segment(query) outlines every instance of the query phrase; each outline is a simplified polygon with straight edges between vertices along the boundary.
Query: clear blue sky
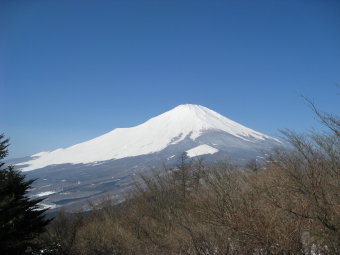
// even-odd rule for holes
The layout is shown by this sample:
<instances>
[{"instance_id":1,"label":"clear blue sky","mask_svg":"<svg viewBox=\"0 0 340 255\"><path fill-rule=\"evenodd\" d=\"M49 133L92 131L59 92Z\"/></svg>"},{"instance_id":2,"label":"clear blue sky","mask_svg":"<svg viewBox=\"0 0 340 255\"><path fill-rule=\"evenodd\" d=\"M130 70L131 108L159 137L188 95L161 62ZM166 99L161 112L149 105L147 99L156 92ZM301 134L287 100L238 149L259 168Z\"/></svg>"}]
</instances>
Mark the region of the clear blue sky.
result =
<instances>
[{"instance_id":1,"label":"clear blue sky","mask_svg":"<svg viewBox=\"0 0 340 255\"><path fill-rule=\"evenodd\" d=\"M303 94L313 99L321 109L335 113L340 109L339 90L334 86L340 83L340 1L323 0L315 1L283 0L257 1L229 0L225 1L147 0L94 1L78 0L0 0L0 79L1 107L0 130L11 138L10 158L72 145L95 137L118 127L131 127L183 103L201 104L251 128L270 135L278 135L278 129L289 128L298 131L304 131L319 126L299 95Z\"/></svg>"}]
</instances>

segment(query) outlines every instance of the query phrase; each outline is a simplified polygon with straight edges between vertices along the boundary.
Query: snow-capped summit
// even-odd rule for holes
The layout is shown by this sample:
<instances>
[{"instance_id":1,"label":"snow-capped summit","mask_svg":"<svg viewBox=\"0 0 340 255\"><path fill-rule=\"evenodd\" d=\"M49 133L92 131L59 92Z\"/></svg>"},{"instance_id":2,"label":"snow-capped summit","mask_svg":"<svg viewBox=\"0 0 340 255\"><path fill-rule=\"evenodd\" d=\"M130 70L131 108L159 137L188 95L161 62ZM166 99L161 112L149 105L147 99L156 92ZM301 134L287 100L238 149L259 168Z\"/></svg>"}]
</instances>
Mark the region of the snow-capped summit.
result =
<instances>
[{"instance_id":1,"label":"snow-capped summit","mask_svg":"<svg viewBox=\"0 0 340 255\"><path fill-rule=\"evenodd\" d=\"M28 171L45 167L50 165L65 164L85 164L94 162L111 160L150 154L161 152L167 148L187 141L185 149L191 149L203 143L199 138L208 133L222 133L229 137L233 137L232 146L236 146L234 140L246 143L262 143L266 141L277 143L277 140L241 125L203 106L188 104L184 104L176 107L137 126L129 128L117 128L103 135L88 141L63 149L59 149L49 152L44 152L33 155L31 160L18 164L19 169L21 167L23 171ZM210 148L209 151L215 153L229 144L219 144L220 148L216 148L212 142L205 138L203 142L211 144L199 148ZM189 143L190 140L193 147L187 148Z\"/></svg>"},{"instance_id":2,"label":"snow-capped summit","mask_svg":"<svg viewBox=\"0 0 340 255\"><path fill-rule=\"evenodd\" d=\"M190 133L190 138L195 139L204 131L209 130L220 130L245 140L257 139L262 140L270 137L250 129L235 122L223 116L218 113L200 105L184 104L176 107L171 110L151 119L143 124L141 125L159 125L169 130L170 132L181 133L185 136Z\"/></svg>"}]
</instances>

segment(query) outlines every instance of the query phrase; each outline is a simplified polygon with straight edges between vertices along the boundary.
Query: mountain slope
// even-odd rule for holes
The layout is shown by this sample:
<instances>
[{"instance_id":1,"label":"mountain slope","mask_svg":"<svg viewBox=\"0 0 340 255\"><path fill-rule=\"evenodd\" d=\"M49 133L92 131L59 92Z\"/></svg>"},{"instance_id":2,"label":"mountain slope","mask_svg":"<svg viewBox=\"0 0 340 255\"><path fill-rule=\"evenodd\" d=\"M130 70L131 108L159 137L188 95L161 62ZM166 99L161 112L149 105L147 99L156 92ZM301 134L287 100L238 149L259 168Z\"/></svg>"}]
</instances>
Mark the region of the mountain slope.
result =
<instances>
[{"instance_id":1,"label":"mountain slope","mask_svg":"<svg viewBox=\"0 0 340 255\"><path fill-rule=\"evenodd\" d=\"M222 132L247 143L261 143L268 140L272 143L278 143L278 140L255 131L239 124L203 106L187 104L178 106L171 110L151 119L140 125L130 128L117 128L108 133L88 141L63 149L59 149L49 152L43 152L33 155L31 160L17 164L22 171L29 171L45 167L50 165L65 164L86 164L94 162L132 157L160 152L170 146L178 144L187 139L193 141L197 141L199 137L208 132Z\"/></svg>"},{"instance_id":2,"label":"mountain slope","mask_svg":"<svg viewBox=\"0 0 340 255\"><path fill-rule=\"evenodd\" d=\"M17 169L23 170L28 179L36 179L31 190L31 197L45 197L44 206L52 208L63 207L70 211L81 209L89 210L87 202L90 198L92 202L100 201L103 195L111 197L120 201L124 198L125 192L131 188L134 181L140 172L145 172L152 169L159 170L165 165L170 169L177 165L183 152L187 152L188 157L203 157L205 164L215 163L221 161L231 160L239 164L246 164L248 160L263 156L263 151L282 144L278 140L255 131L241 125L205 107L197 105L182 105L151 119L140 125L129 128L119 128L91 140L70 147L49 152L43 152L21 159L17 159L7 163L15 164Z\"/></svg>"}]
</instances>

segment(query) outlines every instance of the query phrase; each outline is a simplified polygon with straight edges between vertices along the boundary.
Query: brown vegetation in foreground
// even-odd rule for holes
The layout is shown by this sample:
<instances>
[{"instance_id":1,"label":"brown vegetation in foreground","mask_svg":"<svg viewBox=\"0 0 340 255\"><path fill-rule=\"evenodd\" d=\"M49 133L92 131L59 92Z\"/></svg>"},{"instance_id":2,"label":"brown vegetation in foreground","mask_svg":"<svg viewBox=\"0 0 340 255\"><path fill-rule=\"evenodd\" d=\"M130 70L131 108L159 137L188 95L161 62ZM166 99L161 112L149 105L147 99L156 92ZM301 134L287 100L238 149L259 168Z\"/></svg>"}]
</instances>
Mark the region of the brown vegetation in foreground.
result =
<instances>
[{"instance_id":1,"label":"brown vegetation in foreground","mask_svg":"<svg viewBox=\"0 0 340 255\"><path fill-rule=\"evenodd\" d=\"M88 215L81 215L70 217L59 215L50 227L49 231L39 240L51 246L50 252L56 254L177 254L312 254L340 254L340 156L339 119L326 115L319 115L329 129L328 133L301 136L288 131L284 132L291 149L278 149L270 153L262 165L250 163L245 170L231 164L223 164L212 166L204 166L201 161L191 162L184 157L176 170L165 169L148 176L143 176L133 192L123 205L117 207L108 201Z\"/></svg>"}]
</instances>

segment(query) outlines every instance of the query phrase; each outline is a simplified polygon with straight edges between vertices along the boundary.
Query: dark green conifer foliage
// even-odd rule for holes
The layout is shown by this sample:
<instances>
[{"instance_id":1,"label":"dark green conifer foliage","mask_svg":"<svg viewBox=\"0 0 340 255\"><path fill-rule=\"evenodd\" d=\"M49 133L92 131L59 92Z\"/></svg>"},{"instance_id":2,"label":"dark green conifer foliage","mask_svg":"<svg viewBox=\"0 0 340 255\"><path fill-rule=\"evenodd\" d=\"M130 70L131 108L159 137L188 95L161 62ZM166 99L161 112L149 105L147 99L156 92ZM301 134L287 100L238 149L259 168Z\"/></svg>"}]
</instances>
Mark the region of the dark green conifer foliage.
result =
<instances>
[{"instance_id":1,"label":"dark green conifer foliage","mask_svg":"<svg viewBox=\"0 0 340 255\"><path fill-rule=\"evenodd\" d=\"M5 166L4 162L1 162L8 154L7 148L9 144L9 140L4 138L4 134L0 134L0 250L2 255L11 254L25 254L33 252L38 249L34 242L34 238L45 230L45 226L51 221L46 219L44 213L47 210L40 210L38 204L43 199L30 199L27 194L34 180L25 180L25 176L18 171L14 170L13 166Z\"/></svg>"}]
</instances>

